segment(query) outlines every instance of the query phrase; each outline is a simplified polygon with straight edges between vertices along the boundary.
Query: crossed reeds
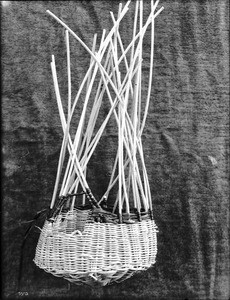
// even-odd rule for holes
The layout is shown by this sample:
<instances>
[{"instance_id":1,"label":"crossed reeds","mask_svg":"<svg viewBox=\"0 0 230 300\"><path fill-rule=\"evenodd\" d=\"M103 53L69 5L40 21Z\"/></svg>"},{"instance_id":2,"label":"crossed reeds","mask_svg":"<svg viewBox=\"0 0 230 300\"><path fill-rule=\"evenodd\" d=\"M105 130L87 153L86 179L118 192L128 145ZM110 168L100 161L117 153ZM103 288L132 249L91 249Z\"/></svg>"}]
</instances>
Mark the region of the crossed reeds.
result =
<instances>
[{"instance_id":1,"label":"crossed reeds","mask_svg":"<svg viewBox=\"0 0 230 300\"><path fill-rule=\"evenodd\" d=\"M146 21L143 20L143 1L136 1L133 28L132 41L125 47L119 30L120 24L127 12L131 1L129 1L123 6L120 2L117 18L111 13L113 26L107 34L104 29L99 43L96 33L94 36L92 50L61 20L49 11L46 11L66 29L67 72L68 78L68 105L67 114L64 113L63 104L60 94L54 56L52 56L51 66L57 103L63 131L63 137L54 189L50 208L53 209L58 193L60 197L76 193L81 188L93 206L100 208L103 199L107 199L112 188L117 184L118 190L112 212L118 211L119 220L122 221L122 214L124 213L129 216L131 200L140 220L142 211L152 213L152 202L149 182L146 169L141 138L146 121L152 85L154 45L154 18L162 11L163 7L156 12L156 8L159 1L151 2L151 11ZM110 180L106 191L100 200L96 200L91 191L87 179L87 166L102 136L109 121L113 116L117 126L118 145ZM88 69L80 85L75 100L71 99L71 68L69 35L73 36L87 51L91 57ZM142 88L143 40L147 29L151 24L151 50L149 62L149 69L147 95L143 97ZM79 121L73 139L70 133L73 118L81 97L85 97ZM106 99L110 104L110 108L105 118L98 129L96 125L102 103ZM68 160L65 170L63 170L65 158L68 153ZM72 209L76 200L75 196L70 199ZM83 204L87 201L83 195Z\"/></svg>"}]
</instances>

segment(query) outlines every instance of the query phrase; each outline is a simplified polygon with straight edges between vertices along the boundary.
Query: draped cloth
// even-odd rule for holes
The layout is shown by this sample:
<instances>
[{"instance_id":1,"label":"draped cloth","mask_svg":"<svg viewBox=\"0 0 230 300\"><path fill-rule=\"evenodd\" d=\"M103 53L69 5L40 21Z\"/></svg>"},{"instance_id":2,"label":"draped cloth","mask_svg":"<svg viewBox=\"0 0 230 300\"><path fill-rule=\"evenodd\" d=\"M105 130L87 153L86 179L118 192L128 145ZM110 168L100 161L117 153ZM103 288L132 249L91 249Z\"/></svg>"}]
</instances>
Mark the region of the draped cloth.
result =
<instances>
[{"instance_id":1,"label":"draped cloth","mask_svg":"<svg viewBox=\"0 0 230 300\"><path fill-rule=\"evenodd\" d=\"M140 273L120 284L95 289L74 286L37 268L32 262L40 230L36 227L28 238L24 252L21 291L27 292L30 297L38 298L42 297L88 299L229 299L229 237L228 233L229 213L228 190L229 160L229 54L228 1L162 0L159 7L164 6L164 10L157 18L155 24L155 41L152 92L148 116L143 134L143 145L152 196L154 218L159 229L158 238L158 252L156 264L144 273ZM117 14L119 1L4 1L1 8L2 90L2 125L3 199L2 212L3 294L8 297L16 292L19 267L20 248L28 220L38 211L48 207L51 200L62 137L62 132L55 97L50 67L51 55L55 54L59 84L64 99L67 91L66 54L63 28L46 13L47 8L64 21L91 49L94 32L101 35L103 29L110 29L112 24L109 10ZM91 188L97 197L102 195L108 182L113 156L115 128L111 125L106 132L106 137L98 147L90 164L89 173ZM84 48L71 39L73 91L75 95L89 63L89 56ZM120 29L128 42L132 32L132 13ZM149 56L150 41L146 38L143 55ZM150 2L144 0L144 18L149 13ZM143 72L143 78L148 67Z\"/></svg>"}]
</instances>

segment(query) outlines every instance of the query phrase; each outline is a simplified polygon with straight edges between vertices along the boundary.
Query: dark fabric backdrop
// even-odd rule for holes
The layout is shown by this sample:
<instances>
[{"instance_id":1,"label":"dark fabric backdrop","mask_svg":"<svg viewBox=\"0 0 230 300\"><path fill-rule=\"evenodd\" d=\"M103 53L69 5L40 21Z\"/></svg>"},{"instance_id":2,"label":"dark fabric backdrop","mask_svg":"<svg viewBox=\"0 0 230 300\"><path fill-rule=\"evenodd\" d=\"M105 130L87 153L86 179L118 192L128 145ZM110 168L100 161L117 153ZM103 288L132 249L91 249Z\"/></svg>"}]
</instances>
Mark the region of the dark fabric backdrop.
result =
<instances>
[{"instance_id":1,"label":"dark fabric backdrop","mask_svg":"<svg viewBox=\"0 0 230 300\"><path fill-rule=\"evenodd\" d=\"M229 1L196 1L162 1L165 8L156 21L154 73L153 87L147 123L143 136L144 148L154 205L154 217L159 229L157 262L152 268L120 284L96 289L75 286L62 279L48 274L36 267L32 260L40 231L36 227L26 241L20 290L27 299L45 297L87 299L228 299L229 295L229 212L228 191L229 177L229 21L228 17ZM110 10L117 14L119 1L10 1L1 7L2 119L3 204L2 209L2 264L3 296L23 298L20 293L16 295L21 243L27 226L25 222L32 219L36 212L47 207L51 199L62 135L50 68L51 55L55 54L62 95L66 93L64 30L45 12L47 8L60 17L91 47L94 32L101 34L103 28L111 28ZM112 156L114 129L109 126L106 138L98 149L90 166L92 189L96 195L101 195L107 181ZM73 80L73 88L76 93L90 58L80 44L72 41ZM120 29L129 41L132 28L131 13ZM145 40L144 55L149 56L150 39ZM144 0L146 16L151 2Z\"/></svg>"}]
</instances>

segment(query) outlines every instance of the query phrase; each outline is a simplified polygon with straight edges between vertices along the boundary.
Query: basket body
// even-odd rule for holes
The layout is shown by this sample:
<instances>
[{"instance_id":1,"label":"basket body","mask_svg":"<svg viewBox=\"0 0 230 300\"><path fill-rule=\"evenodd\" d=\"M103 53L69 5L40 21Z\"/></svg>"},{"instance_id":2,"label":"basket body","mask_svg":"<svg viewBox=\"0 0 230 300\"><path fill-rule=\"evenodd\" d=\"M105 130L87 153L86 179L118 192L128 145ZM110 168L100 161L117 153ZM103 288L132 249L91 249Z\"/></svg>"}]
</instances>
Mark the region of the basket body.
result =
<instances>
[{"instance_id":1,"label":"basket body","mask_svg":"<svg viewBox=\"0 0 230 300\"><path fill-rule=\"evenodd\" d=\"M110 284L114 282L120 282L130 277L137 272L145 270L155 263L157 251L157 228L154 221L150 219L145 220L131 224L124 224L102 223L91 222L88 217L90 212L86 211L73 210L71 212L59 214L53 222L45 221L37 246L34 261L37 266L56 276L62 277L76 284L103 285Z\"/></svg>"}]
</instances>

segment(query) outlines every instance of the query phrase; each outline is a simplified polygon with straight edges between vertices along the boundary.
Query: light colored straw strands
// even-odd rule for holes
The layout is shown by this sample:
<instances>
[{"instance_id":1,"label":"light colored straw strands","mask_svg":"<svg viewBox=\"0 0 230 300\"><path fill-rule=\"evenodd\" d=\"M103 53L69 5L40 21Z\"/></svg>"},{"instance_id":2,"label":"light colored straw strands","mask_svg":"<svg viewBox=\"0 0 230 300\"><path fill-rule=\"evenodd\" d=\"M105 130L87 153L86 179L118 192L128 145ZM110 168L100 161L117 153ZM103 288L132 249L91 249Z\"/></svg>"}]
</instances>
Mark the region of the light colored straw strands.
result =
<instances>
[{"instance_id":1,"label":"light colored straw strands","mask_svg":"<svg viewBox=\"0 0 230 300\"><path fill-rule=\"evenodd\" d=\"M117 19L111 11L113 26L109 32L103 31L100 41L95 33L91 49L62 21L48 10L47 12L66 29L66 40L68 91L68 95L62 98L59 89L54 56L52 58L51 66L57 103L63 131L63 137L54 189L51 204L52 209L58 196L65 196L69 194L76 194L80 189L87 193L90 189L87 179L87 166L111 118L115 120L117 127L118 143L111 177L106 192L98 202L95 198L93 204L99 207L104 198L108 198L112 187L117 187L117 197L113 208L113 212L117 211L121 222L123 213L129 216L131 207L135 209L141 221L141 211L152 212L152 206L150 188L145 163L141 137L145 124L149 105L152 83L153 54L154 42L154 19L162 11L163 7L155 11L159 1L151 2L151 10L148 18L144 21L143 12L143 1L136 1L132 36L129 44L125 47L120 30L120 24L127 13L131 0L124 5L119 4ZM75 98L71 99L72 90L71 85L71 62L69 41L70 37L75 39L86 49L90 56L89 66ZM151 54L150 54L147 96L143 97L142 88L143 40L147 30L151 30ZM81 106L81 114L74 135L70 134L75 113ZM110 106L107 116L102 121L99 117L100 111L104 101L108 101ZM63 108L63 98L68 100L68 109L65 115ZM68 153L68 159L65 170L63 170L64 160ZM73 207L77 198L73 197L71 207ZM83 97L84 101L82 106L78 105ZM86 200L83 196L83 205Z\"/></svg>"}]
</instances>

